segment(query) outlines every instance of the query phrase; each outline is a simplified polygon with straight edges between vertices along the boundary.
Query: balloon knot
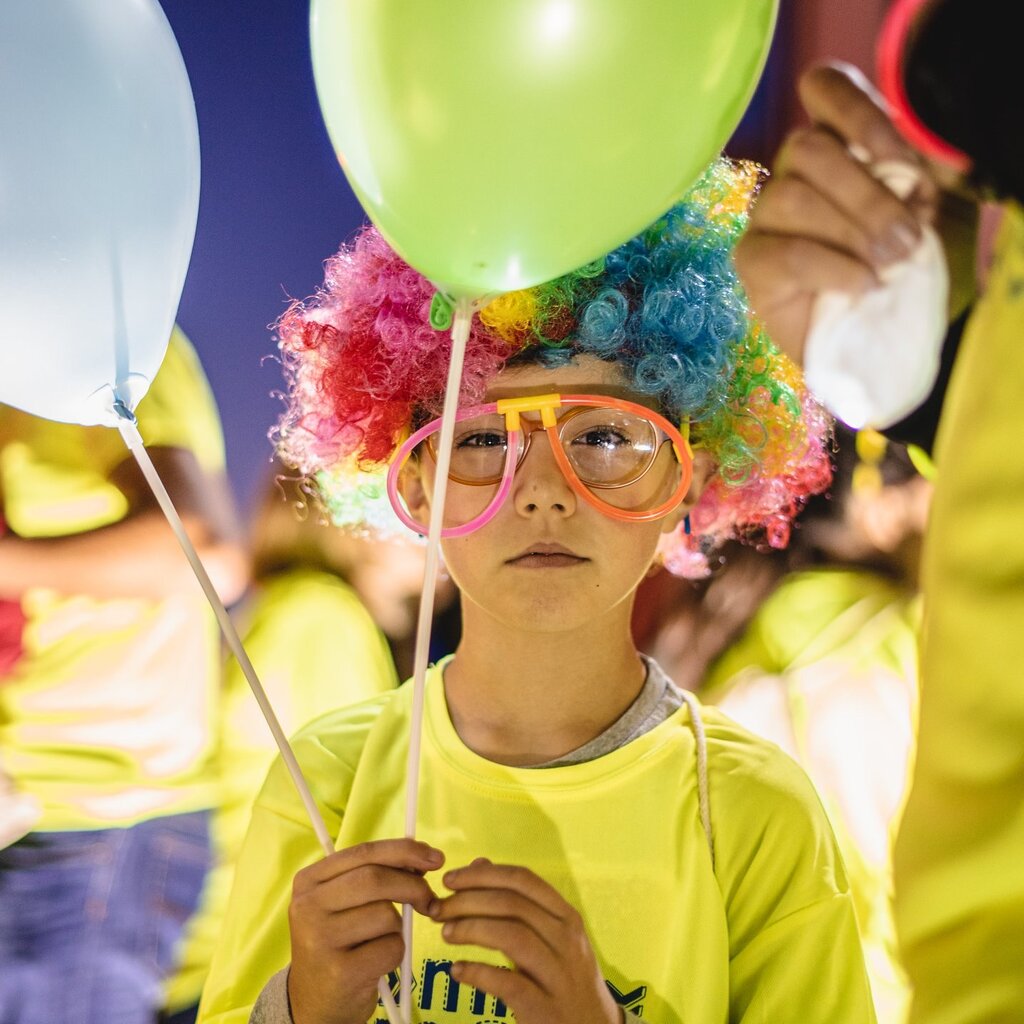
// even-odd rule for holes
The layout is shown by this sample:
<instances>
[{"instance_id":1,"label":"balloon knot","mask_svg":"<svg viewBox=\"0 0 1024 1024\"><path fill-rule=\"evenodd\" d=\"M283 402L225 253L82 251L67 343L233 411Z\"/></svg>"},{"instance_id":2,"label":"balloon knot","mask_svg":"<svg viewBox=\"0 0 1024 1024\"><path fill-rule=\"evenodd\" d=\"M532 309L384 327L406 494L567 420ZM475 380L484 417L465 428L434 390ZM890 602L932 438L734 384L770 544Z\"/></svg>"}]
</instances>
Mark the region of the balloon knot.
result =
<instances>
[{"instance_id":1,"label":"balloon knot","mask_svg":"<svg viewBox=\"0 0 1024 1024\"><path fill-rule=\"evenodd\" d=\"M441 331L448 330L453 324L453 305L451 300L439 290L434 294L431 304L429 315L430 326L435 330Z\"/></svg>"},{"instance_id":2,"label":"balloon knot","mask_svg":"<svg viewBox=\"0 0 1024 1024\"><path fill-rule=\"evenodd\" d=\"M137 423L136 416L123 400L119 397L115 397L113 404L113 409L118 417L134 424Z\"/></svg>"}]
</instances>

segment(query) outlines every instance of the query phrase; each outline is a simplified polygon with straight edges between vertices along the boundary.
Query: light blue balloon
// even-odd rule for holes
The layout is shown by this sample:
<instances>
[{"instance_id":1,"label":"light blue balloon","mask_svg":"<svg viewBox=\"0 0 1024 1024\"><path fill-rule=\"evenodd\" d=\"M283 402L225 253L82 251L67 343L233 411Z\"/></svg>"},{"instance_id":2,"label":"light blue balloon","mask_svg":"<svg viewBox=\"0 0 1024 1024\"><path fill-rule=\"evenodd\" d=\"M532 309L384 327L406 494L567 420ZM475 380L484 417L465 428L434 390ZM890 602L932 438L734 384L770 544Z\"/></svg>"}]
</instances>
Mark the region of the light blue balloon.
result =
<instances>
[{"instance_id":1,"label":"light blue balloon","mask_svg":"<svg viewBox=\"0 0 1024 1024\"><path fill-rule=\"evenodd\" d=\"M111 423L114 393L131 407L142 397L162 361L179 302L194 238L199 196L199 142L194 104L184 63L167 19L156 0L0 0L0 402L52 419L83 424Z\"/></svg>"}]
</instances>

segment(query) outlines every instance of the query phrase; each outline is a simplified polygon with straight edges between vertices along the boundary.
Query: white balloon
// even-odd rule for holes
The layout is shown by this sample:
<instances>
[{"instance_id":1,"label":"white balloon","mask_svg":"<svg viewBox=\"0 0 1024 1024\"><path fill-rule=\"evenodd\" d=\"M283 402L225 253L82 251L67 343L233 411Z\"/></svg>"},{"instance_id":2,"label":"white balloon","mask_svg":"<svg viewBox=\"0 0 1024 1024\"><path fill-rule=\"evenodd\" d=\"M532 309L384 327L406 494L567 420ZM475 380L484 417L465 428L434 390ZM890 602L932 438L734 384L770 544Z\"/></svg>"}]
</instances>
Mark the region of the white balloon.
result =
<instances>
[{"instance_id":1,"label":"white balloon","mask_svg":"<svg viewBox=\"0 0 1024 1024\"><path fill-rule=\"evenodd\" d=\"M52 419L83 424L114 423L113 397L133 407L146 391L163 358L174 321L194 238L199 198L199 139L194 104L184 63L167 19L155 0L4 0L0 4L0 402Z\"/></svg>"}]
</instances>

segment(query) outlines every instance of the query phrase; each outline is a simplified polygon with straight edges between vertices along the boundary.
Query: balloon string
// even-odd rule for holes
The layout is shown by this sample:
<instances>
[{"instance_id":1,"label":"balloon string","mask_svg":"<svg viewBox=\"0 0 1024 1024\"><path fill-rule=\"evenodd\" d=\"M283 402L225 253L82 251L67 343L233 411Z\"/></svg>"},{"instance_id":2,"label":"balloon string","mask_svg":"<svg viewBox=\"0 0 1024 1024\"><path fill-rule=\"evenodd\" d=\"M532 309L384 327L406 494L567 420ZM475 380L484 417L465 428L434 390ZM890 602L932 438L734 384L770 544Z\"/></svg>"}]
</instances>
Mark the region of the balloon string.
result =
<instances>
[{"instance_id":1,"label":"balloon string","mask_svg":"<svg viewBox=\"0 0 1024 1024\"><path fill-rule=\"evenodd\" d=\"M126 445L137 463L188 560L216 617L225 641L240 665L268 725L326 856L334 852L334 844L292 750L227 611L211 581L152 462L138 430L135 415L120 401L115 401L114 408L118 416L117 426Z\"/></svg>"},{"instance_id":2,"label":"balloon string","mask_svg":"<svg viewBox=\"0 0 1024 1024\"><path fill-rule=\"evenodd\" d=\"M465 349L476 303L468 299L458 299L451 333L452 345L437 453L435 483L428 530L428 538L414 656L413 693L406 781L406 803L405 834L407 838L416 838L425 679L428 663L435 596L440 559L440 544L453 436L461 383ZM390 1024L411 1024L411 999L413 908L407 904L403 906L402 931L404 946L399 985L400 1022L388 1012ZM392 995L385 981L381 979L378 991Z\"/></svg>"}]
</instances>

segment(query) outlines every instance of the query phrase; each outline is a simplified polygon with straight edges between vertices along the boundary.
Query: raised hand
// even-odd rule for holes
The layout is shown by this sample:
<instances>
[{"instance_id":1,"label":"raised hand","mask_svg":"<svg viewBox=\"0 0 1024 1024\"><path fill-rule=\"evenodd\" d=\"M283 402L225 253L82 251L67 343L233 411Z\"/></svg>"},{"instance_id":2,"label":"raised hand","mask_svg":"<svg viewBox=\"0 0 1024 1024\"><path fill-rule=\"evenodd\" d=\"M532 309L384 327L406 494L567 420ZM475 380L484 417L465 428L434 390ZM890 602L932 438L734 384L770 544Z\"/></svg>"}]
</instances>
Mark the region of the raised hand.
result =
<instances>
[{"instance_id":1,"label":"raised hand","mask_svg":"<svg viewBox=\"0 0 1024 1024\"><path fill-rule=\"evenodd\" d=\"M444 855L427 844L407 839L368 842L337 852L295 874L289 914L292 960L288 978L288 993L294 1024L365 1024L376 1007L378 979L397 967L404 953L400 915L393 904L408 903L425 915L435 896L422 875L443 865Z\"/></svg>"},{"instance_id":2,"label":"raised hand","mask_svg":"<svg viewBox=\"0 0 1024 1024\"><path fill-rule=\"evenodd\" d=\"M549 884L525 867L495 864L480 858L468 866L445 874L444 881L454 895L431 903L429 915L443 924L442 937L452 945L469 944L499 951L513 963L512 971L470 960L452 963L452 977L501 999L513 1012L518 1024L619 1024L623 1015L606 986L579 913Z\"/></svg>"},{"instance_id":3,"label":"raised hand","mask_svg":"<svg viewBox=\"0 0 1024 1024\"><path fill-rule=\"evenodd\" d=\"M928 168L892 125L876 92L859 71L847 65L823 65L804 73L799 84L800 96L812 124L789 135L778 154L772 176L754 208L748 230L737 246L734 259L751 305L778 346L800 363L815 299L822 291L838 291L856 295L876 285L880 269L911 254L920 239L922 225L934 221L940 191ZM870 164L893 160L917 168L919 184L904 202L870 173Z\"/></svg>"}]
</instances>

